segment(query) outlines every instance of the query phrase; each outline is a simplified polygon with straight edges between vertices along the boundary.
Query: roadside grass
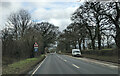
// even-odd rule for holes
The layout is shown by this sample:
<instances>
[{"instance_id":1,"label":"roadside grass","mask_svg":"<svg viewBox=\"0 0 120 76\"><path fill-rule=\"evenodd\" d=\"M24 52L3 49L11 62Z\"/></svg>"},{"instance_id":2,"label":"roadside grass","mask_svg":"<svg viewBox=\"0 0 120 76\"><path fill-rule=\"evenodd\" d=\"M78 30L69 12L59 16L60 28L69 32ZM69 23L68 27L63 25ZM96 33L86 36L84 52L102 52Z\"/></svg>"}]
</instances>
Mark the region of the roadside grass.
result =
<instances>
[{"instance_id":1,"label":"roadside grass","mask_svg":"<svg viewBox=\"0 0 120 76\"><path fill-rule=\"evenodd\" d=\"M101 56L88 54L82 54L82 57L84 57L93 59L103 61L115 63L118 63L118 56ZM60 53L64 55L68 55L72 56L72 54L70 53Z\"/></svg>"},{"instance_id":2,"label":"roadside grass","mask_svg":"<svg viewBox=\"0 0 120 76\"><path fill-rule=\"evenodd\" d=\"M104 61L116 63L118 63L118 56L103 56L93 55L83 54L83 57L91 58L94 59Z\"/></svg>"},{"instance_id":3,"label":"roadside grass","mask_svg":"<svg viewBox=\"0 0 120 76\"><path fill-rule=\"evenodd\" d=\"M41 55L40 57L34 58L30 58L23 60L10 64L6 66L3 66L2 69L2 74L26 74L30 69L36 65L45 58L45 55Z\"/></svg>"},{"instance_id":4,"label":"roadside grass","mask_svg":"<svg viewBox=\"0 0 120 76\"><path fill-rule=\"evenodd\" d=\"M106 49L101 49L104 50L114 50L111 48L104 48Z\"/></svg>"}]
</instances>

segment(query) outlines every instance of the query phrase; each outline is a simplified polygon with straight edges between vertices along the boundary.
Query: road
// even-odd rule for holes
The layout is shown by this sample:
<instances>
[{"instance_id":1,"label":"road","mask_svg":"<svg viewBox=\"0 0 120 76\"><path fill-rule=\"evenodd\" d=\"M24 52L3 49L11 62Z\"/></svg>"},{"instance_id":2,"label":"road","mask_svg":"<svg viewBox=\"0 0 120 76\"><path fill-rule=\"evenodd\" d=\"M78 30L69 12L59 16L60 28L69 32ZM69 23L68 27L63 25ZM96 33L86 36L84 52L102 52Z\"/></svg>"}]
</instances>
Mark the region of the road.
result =
<instances>
[{"instance_id":1,"label":"road","mask_svg":"<svg viewBox=\"0 0 120 76\"><path fill-rule=\"evenodd\" d=\"M90 62L87 62L83 60L68 56L64 55L54 54L49 54L39 66L34 70L33 74L118 74L118 70L117 68L113 68L109 67L94 63Z\"/></svg>"},{"instance_id":2,"label":"road","mask_svg":"<svg viewBox=\"0 0 120 76\"><path fill-rule=\"evenodd\" d=\"M2 75L2 40L0 38L0 76Z\"/></svg>"}]
</instances>

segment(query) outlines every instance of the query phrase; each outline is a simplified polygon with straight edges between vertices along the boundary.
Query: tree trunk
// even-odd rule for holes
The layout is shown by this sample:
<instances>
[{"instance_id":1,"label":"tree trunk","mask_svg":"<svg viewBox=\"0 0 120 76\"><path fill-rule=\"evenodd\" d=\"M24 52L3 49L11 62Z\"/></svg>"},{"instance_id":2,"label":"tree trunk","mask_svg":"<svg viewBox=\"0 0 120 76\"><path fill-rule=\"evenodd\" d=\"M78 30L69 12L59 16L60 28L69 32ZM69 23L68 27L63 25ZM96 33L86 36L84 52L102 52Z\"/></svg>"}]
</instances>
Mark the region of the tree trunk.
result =
<instances>
[{"instance_id":1,"label":"tree trunk","mask_svg":"<svg viewBox=\"0 0 120 76\"><path fill-rule=\"evenodd\" d=\"M110 48L109 42L108 38L109 40L109 36L107 36L107 48Z\"/></svg>"},{"instance_id":2,"label":"tree trunk","mask_svg":"<svg viewBox=\"0 0 120 76\"><path fill-rule=\"evenodd\" d=\"M92 48L94 51L95 47L95 41L96 40L92 39Z\"/></svg>"},{"instance_id":3,"label":"tree trunk","mask_svg":"<svg viewBox=\"0 0 120 76\"><path fill-rule=\"evenodd\" d=\"M101 47L101 39L100 28L100 27L98 23L98 48L100 51Z\"/></svg>"},{"instance_id":4,"label":"tree trunk","mask_svg":"<svg viewBox=\"0 0 120 76\"><path fill-rule=\"evenodd\" d=\"M101 48L104 48L104 43L102 43L103 47Z\"/></svg>"},{"instance_id":5,"label":"tree trunk","mask_svg":"<svg viewBox=\"0 0 120 76\"><path fill-rule=\"evenodd\" d=\"M92 32L89 27L85 27L88 29L89 33L92 43L92 49L95 49L95 43L96 33L94 37L93 38Z\"/></svg>"},{"instance_id":6,"label":"tree trunk","mask_svg":"<svg viewBox=\"0 0 120 76\"><path fill-rule=\"evenodd\" d=\"M85 50L85 39L83 39L83 50Z\"/></svg>"},{"instance_id":7,"label":"tree trunk","mask_svg":"<svg viewBox=\"0 0 120 76\"><path fill-rule=\"evenodd\" d=\"M81 49L81 45L82 39L79 40L78 38L79 46L80 51Z\"/></svg>"},{"instance_id":8,"label":"tree trunk","mask_svg":"<svg viewBox=\"0 0 120 76\"><path fill-rule=\"evenodd\" d=\"M116 34L115 41L118 48L119 50L120 48L120 28L116 28Z\"/></svg>"}]
</instances>

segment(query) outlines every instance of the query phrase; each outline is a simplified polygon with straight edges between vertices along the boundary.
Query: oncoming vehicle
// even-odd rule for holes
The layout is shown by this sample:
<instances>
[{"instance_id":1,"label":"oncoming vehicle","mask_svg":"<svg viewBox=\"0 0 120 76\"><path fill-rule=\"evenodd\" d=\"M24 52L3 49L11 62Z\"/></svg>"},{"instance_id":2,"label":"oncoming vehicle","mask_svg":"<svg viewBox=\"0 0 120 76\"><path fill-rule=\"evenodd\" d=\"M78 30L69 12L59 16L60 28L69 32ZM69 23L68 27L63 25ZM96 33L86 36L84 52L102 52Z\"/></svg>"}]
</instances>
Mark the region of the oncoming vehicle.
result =
<instances>
[{"instance_id":1,"label":"oncoming vehicle","mask_svg":"<svg viewBox=\"0 0 120 76\"><path fill-rule=\"evenodd\" d=\"M81 53L79 49L72 49L72 56L81 56Z\"/></svg>"}]
</instances>

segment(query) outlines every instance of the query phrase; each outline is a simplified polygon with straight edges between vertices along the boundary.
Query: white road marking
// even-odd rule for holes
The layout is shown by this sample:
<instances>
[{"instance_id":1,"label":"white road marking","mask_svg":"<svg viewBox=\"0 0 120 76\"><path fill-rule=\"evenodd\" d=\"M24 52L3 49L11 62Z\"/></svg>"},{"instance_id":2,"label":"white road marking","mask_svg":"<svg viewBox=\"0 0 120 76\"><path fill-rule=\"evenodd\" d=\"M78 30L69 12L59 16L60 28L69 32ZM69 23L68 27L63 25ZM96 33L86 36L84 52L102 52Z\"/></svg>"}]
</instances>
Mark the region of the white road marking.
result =
<instances>
[{"instance_id":1,"label":"white road marking","mask_svg":"<svg viewBox=\"0 0 120 76\"><path fill-rule=\"evenodd\" d=\"M60 59L66 62L68 61L62 58L63 57L58 56Z\"/></svg>"},{"instance_id":2,"label":"white road marking","mask_svg":"<svg viewBox=\"0 0 120 76\"><path fill-rule=\"evenodd\" d=\"M58 56L62 61L63 59L63 58L59 56Z\"/></svg>"},{"instance_id":3,"label":"white road marking","mask_svg":"<svg viewBox=\"0 0 120 76\"><path fill-rule=\"evenodd\" d=\"M63 60L66 62L68 60Z\"/></svg>"},{"instance_id":4,"label":"white road marking","mask_svg":"<svg viewBox=\"0 0 120 76\"><path fill-rule=\"evenodd\" d=\"M79 68L77 65L73 64L72 64L74 67Z\"/></svg>"},{"instance_id":5,"label":"white road marking","mask_svg":"<svg viewBox=\"0 0 120 76\"><path fill-rule=\"evenodd\" d=\"M58 55L57 56L60 58Z\"/></svg>"},{"instance_id":6,"label":"white road marking","mask_svg":"<svg viewBox=\"0 0 120 76\"><path fill-rule=\"evenodd\" d=\"M35 75L35 73L41 66L47 57L46 55L46 57L41 63L35 70L32 74L31 76L33 76L34 73Z\"/></svg>"},{"instance_id":7,"label":"white road marking","mask_svg":"<svg viewBox=\"0 0 120 76\"><path fill-rule=\"evenodd\" d=\"M66 62L68 62L72 64L73 66L79 69L81 67L79 67L71 62L68 61L59 56L58 56L60 59Z\"/></svg>"},{"instance_id":8,"label":"white road marking","mask_svg":"<svg viewBox=\"0 0 120 76\"><path fill-rule=\"evenodd\" d=\"M105 63L95 60L84 58L78 58L70 56L68 57L71 57L77 59L78 59L88 62L95 63L100 65L105 66L112 68L118 68L118 66L106 63ZM65 55L67 56L69 55Z\"/></svg>"}]
</instances>

